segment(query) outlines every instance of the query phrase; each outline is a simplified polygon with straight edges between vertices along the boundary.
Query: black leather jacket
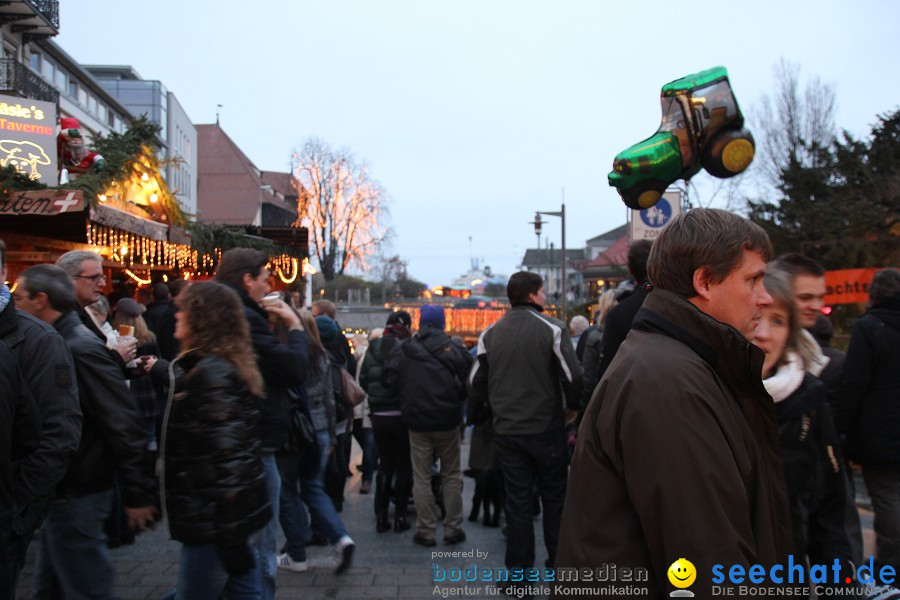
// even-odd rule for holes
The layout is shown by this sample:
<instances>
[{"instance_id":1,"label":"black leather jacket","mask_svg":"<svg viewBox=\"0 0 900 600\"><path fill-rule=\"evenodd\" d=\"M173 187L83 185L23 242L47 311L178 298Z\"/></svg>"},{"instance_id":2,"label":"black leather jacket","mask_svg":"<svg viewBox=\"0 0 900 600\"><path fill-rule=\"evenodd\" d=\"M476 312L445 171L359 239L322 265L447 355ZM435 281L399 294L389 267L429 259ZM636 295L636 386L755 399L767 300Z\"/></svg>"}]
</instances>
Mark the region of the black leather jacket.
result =
<instances>
[{"instance_id":1,"label":"black leather jacket","mask_svg":"<svg viewBox=\"0 0 900 600\"><path fill-rule=\"evenodd\" d=\"M58 484L66 472L71 458L78 449L82 426L82 416L72 358L63 338L49 325L15 307L11 299L0 315L0 338L13 350L23 375L26 387L34 398L41 421L41 440L36 450L18 462L16 466L20 480L14 490L16 511L12 528L17 534L24 535L39 525L44 516Z\"/></svg>"},{"instance_id":2,"label":"black leather jacket","mask_svg":"<svg viewBox=\"0 0 900 600\"><path fill-rule=\"evenodd\" d=\"M189 352L175 360L170 367L175 377L174 391L170 391L162 437L162 477L166 511L172 538L188 544L215 543L221 546L232 546L244 543L250 534L262 528L272 517L261 459L259 400L252 395L232 364L220 357Z\"/></svg>"},{"instance_id":3,"label":"black leather jacket","mask_svg":"<svg viewBox=\"0 0 900 600\"><path fill-rule=\"evenodd\" d=\"M0 454L0 545L0 555L6 560L10 543L10 534L14 531L17 520L14 504L14 492L22 483L19 469L15 468L15 463L36 450L40 439L40 424L37 409L32 397L25 388L21 373L12 353L4 342L0 341L0 445L4 450Z\"/></svg>"},{"instance_id":4,"label":"black leather jacket","mask_svg":"<svg viewBox=\"0 0 900 600\"><path fill-rule=\"evenodd\" d=\"M114 473L117 469L120 476L125 507L143 507L157 504L157 486L152 477L152 460L145 448L140 412L133 396L127 387L121 369L113 360L105 345L82 323L77 313L72 311L61 316L52 324L65 340L74 361L80 403L83 414L82 433L78 449L57 489L57 497L77 497L106 490L112 486Z\"/></svg>"}]
</instances>

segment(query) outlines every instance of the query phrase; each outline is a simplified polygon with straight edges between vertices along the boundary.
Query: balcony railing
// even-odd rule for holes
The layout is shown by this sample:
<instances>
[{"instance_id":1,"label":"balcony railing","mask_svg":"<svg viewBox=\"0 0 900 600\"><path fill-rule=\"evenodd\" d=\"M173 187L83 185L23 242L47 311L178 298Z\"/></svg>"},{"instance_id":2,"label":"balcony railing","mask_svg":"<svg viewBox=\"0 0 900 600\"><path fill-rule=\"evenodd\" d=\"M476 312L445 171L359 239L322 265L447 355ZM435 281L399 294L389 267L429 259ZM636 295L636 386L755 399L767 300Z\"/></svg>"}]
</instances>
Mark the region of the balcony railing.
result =
<instances>
[{"instance_id":1,"label":"balcony railing","mask_svg":"<svg viewBox=\"0 0 900 600\"><path fill-rule=\"evenodd\" d=\"M0 59L0 92L13 94L21 97L34 99L58 104L59 92L29 68L12 58Z\"/></svg>"},{"instance_id":2,"label":"balcony railing","mask_svg":"<svg viewBox=\"0 0 900 600\"><path fill-rule=\"evenodd\" d=\"M28 0L26 1L44 16L57 31L59 30L59 0Z\"/></svg>"}]
</instances>

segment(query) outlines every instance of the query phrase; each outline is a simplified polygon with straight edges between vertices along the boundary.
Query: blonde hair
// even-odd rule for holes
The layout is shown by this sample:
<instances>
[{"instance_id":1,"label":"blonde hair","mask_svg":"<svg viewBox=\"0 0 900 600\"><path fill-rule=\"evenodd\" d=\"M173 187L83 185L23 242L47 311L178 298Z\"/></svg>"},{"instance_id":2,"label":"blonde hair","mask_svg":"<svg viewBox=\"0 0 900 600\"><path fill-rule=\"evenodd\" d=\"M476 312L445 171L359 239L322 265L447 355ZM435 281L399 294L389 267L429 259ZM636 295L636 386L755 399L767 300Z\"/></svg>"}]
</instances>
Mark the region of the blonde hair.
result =
<instances>
[{"instance_id":1,"label":"blonde hair","mask_svg":"<svg viewBox=\"0 0 900 600\"><path fill-rule=\"evenodd\" d=\"M595 322L598 327L601 328L608 312L618 303L615 297L615 290L609 289L602 294L598 301Z\"/></svg>"}]
</instances>

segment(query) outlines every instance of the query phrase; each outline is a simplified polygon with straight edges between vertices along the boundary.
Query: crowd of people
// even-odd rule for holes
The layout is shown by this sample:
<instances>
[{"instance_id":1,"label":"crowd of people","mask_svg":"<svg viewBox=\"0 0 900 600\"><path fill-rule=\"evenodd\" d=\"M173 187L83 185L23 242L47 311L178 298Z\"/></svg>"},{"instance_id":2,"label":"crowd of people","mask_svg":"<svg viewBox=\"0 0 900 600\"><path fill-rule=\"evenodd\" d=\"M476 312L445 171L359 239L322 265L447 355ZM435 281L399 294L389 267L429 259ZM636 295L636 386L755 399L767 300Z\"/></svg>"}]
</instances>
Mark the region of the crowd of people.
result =
<instances>
[{"instance_id":1,"label":"crowd of people","mask_svg":"<svg viewBox=\"0 0 900 600\"><path fill-rule=\"evenodd\" d=\"M506 286L511 308L467 349L462 339L450 337L441 305L420 306L416 331L408 311L394 311L383 327L347 342L332 302L320 300L307 309L295 293L271 293L266 254L246 247L226 251L212 281L155 283L147 296L108 297L101 256L78 250L19 273L14 286L0 288L0 442L9 450L0 456L0 596L12 599L31 539L38 539L33 589L35 599L112 597L114 573L108 549L134 542L134 535L162 521L182 547L177 582L168 599L274 598L279 569L300 572L311 569L307 546L330 545L336 575L351 568L356 544L341 519L353 439L361 449L359 494L372 494L372 529L380 535L404 535L422 547L464 542L463 474L475 481L469 522L480 519L506 538L506 569L536 567L535 517L540 514L546 557L538 569L596 568L607 563L643 571L650 598L671 592L667 570L684 556L703 574L717 565L785 565L791 556L806 567L837 564L844 586L858 585L864 549L851 469L859 464L875 514L876 572L900 571L900 273L884 268L872 279L869 311L855 322L846 355L828 345L834 331L824 313L825 271L798 253L773 258L769 239L757 225L725 211L698 208L674 219L655 242L636 241L627 253L630 284L602 293L591 322L578 316L568 324L546 314L543 280L532 272L517 272ZM507 594L526 598L528 581L502 583ZM690 588L695 597L712 597L711 583L700 580ZM461 442L470 430L469 465L463 466ZM6 249L0 240L0 275L6 280Z\"/></svg>"}]
</instances>

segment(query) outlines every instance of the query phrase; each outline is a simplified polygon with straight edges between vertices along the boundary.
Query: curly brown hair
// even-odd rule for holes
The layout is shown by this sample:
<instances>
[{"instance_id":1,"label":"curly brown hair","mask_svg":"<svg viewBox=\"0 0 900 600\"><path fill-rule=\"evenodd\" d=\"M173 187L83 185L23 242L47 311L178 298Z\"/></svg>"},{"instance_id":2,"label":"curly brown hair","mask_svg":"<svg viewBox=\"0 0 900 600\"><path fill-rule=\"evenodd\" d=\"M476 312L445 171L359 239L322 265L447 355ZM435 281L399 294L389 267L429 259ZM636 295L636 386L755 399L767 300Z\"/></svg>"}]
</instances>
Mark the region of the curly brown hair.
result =
<instances>
[{"instance_id":1,"label":"curly brown hair","mask_svg":"<svg viewBox=\"0 0 900 600\"><path fill-rule=\"evenodd\" d=\"M203 354L212 354L222 358L233 364L239 375L247 384L251 392L261 398L264 393L263 379L257 365L257 358L253 350L249 327L240 298L236 292L228 286L211 281L203 281L191 284L176 297L176 306L185 316L186 331L182 344L183 350L196 350Z\"/></svg>"}]
</instances>

